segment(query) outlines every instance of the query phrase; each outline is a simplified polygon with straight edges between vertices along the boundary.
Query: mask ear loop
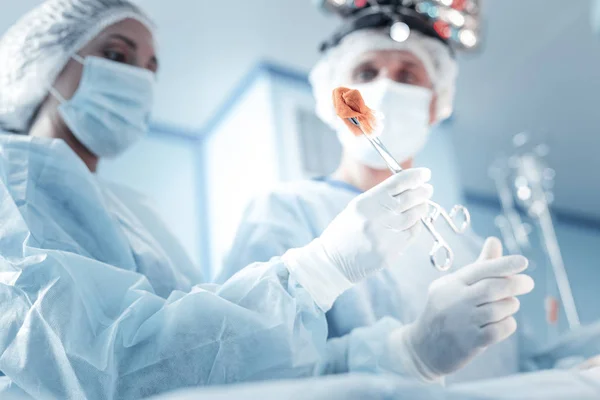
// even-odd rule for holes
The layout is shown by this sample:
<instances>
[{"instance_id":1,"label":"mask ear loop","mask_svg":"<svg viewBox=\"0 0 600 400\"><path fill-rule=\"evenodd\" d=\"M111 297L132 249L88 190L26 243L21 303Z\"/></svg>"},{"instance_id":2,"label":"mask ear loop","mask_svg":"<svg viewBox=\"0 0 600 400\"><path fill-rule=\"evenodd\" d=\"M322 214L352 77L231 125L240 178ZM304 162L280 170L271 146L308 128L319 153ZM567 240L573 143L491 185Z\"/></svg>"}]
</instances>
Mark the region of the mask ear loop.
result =
<instances>
[{"instance_id":1,"label":"mask ear loop","mask_svg":"<svg viewBox=\"0 0 600 400\"><path fill-rule=\"evenodd\" d=\"M64 104L66 101L66 99L52 86L50 86L49 91L49 92L54 98L58 100L60 104Z\"/></svg>"},{"instance_id":2,"label":"mask ear loop","mask_svg":"<svg viewBox=\"0 0 600 400\"><path fill-rule=\"evenodd\" d=\"M71 56L72 59L78 62L83 65L85 65L85 59L79 55L77 54L75 54Z\"/></svg>"},{"instance_id":3,"label":"mask ear loop","mask_svg":"<svg viewBox=\"0 0 600 400\"><path fill-rule=\"evenodd\" d=\"M58 100L60 104L62 104L66 102L66 100L53 86L49 86L49 93ZM74 53L71 57L71 58L82 65L85 65L85 59L79 55Z\"/></svg>"}]
</instances>

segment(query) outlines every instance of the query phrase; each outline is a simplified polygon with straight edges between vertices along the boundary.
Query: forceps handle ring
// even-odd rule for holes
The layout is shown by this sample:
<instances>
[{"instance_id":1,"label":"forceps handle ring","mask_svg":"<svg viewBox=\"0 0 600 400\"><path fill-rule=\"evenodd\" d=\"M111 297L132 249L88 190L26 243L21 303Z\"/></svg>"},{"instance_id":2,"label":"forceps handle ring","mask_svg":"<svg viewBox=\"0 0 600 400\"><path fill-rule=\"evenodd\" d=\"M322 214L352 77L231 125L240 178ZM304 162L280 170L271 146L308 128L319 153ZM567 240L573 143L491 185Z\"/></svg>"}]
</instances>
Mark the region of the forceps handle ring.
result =
<instances>
[{"instance_id":1,"label":"forceps handle ring","mask_svg":"<svg viewBox=\"0 0 600 400\"><path fill-rule=\"evenodd\" d=\"M471 219L470 213L467 208L461 205L455 205L448 214L443 207L436 203L431 200L427 203L437 211L431 214L434 221L436 220L440 214L442 217L454 232L460 234L464 233L470 225ZM457 219L462 221L457 224Z\"/></svg>"},{"instance_id":2,"label":"forceps handle ring","mask_svg":"<svg viewBox=\"0 0 600 400\"><path fill-rule=\"evenodd\" d=\"M438 270L443 272L447 271L452 267L454 260L454 252L437 230L434 225L434 223L441 214L446 221L448 217L443 209L443 208L433 201L429 201L428 203L432 210L426 218L422 218L422 222L432 237L434 241L432 249L429 255L432 265ZM444 260L441 263L440 260Z\"/></svg>"}]
</instances>

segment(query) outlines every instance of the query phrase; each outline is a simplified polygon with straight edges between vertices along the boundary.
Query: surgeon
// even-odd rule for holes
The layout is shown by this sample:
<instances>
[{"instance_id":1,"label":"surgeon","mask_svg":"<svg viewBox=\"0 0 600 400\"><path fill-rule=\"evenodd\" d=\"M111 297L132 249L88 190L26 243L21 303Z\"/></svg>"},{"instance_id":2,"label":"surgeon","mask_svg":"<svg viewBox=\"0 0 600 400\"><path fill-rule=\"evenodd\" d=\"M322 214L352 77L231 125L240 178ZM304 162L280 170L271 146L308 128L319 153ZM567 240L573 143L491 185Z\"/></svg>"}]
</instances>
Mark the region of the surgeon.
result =
<instances>
[{"instance_id":1,"label":"surgeon","mask_svg":"<svg viewBox=\"0 0 600 400\"><path fill-rule=\"evenodd\" d=\"M366 139L353 135L336 115L331 98L332 91L339 86L359 89L369 107L381 112L384 116L381 140L405 169L413 168L413 160L427 143L432 128L452 113L458 67L450 46L430 25L397 1L380 1L386 5L371 7L349 19L323 47L326 51L310 73L317 115L336 132L343 148L342 159L336 171L329 177L286 184L252 201L246 210L223 269L218 272L216 282L222 282L251 262L267 260L310 242L356 197L392 176L385 162ZM423 233L394 267L381 272L342 295L327 314L329 337L340 337L362 326L369 326L384 317L391 316L408 325L422 320L422 313L431 307L430 288L438 288L441 277L445 275L432 268L428 256L433 243L432 238ZM543 355L529 356L520 349L516 335L490 349L448 380L448 382L497 377L542 367L539 359L544 359L544 368L550 368L558 362L559 352L545 351ZM462 267L473 262L479 251L472 236L459 237L441 223L437 228L456 253L454 266ZM583 352L572 347L573 353L560 352L560 357L578 356L582 361L600 351L600 337L596 329L594 343L588 342ZM438 354L439 363L452 363L453 356L444 342L440 340L429 343L429 352ZM517 329L511 314L519 309L518 300L506 298L502 308L512 313L499 313L505 320L500 323L511 324L511 333ZM410 34L404 42L392 39L392 27L399 21L405 21L411 28ZM501 244L495 241L489 251L499 257L502 253ZM451 328L440 324L432 329L442 334Z\"/></svg>"},{"instance_id":2,"label":"surgeon","mask_svg":"<svg viewBox=\"0 0 600 400\"><path fill-rule=\"evenodd\" d=\"M483 313L478 324L470 324L468 340L455 343L453 365L443 365L444 371L429 371L426 367L436 355L428 352L428 326L466 309L468 318L478 311L478 306L502 296L517 296L532 290L532 281L521 273L528 263L521 257L499 258L487 251L476 263L431 295L440 307L432 307L422 322L409 329L391 318L328 342L325 314L340 294L383 268L397 264L398 256L422 230L419 223L432 192L429 169L413 169L390 179L351 201L346 209L315 240L266 263L255 263L222 285L204 284L195 267L181 256L172 235L159 229L156 216L131 194L118 193L94 175L99 159L119 156L147 132L159 60L155 50L154 26L139 8L125 0L48 0L23 18L0 39L0 127L7 133L0 135L0 367L0 398L50 399L136 399L184 387L349 372L392 373L413 379L439 381L445 371L458 369L486 347L507 337L507 327L486 324L493 313ZM448 286L471 294L447 302ZM510 289L487 285L499 276L513 283Z\"/></svg>"}]
</instances>

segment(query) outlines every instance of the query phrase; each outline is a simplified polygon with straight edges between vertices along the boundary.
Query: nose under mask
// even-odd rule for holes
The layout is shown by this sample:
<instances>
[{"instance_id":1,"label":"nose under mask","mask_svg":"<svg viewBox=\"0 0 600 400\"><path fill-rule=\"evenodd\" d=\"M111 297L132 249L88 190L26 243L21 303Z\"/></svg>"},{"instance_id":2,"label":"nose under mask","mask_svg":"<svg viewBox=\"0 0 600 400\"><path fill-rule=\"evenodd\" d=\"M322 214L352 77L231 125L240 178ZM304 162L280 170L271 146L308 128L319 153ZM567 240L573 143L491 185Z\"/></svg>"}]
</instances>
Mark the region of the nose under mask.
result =
<instances>
[{"instance_id":1,"label":"nose under mask","mask_svg":"<svg viewBox=\"0 0 600 400\"><path fill-rule=\"evenodd\" d=\"M73 134L89 151L99 157L113 158L123 153L147 133L153 101L155 79L152 73L144 69L123 64L97 57L89 56L84 59L76 55L72 58L84 65L83 73L77 90L71 99L66 100L52 87L49 92L61 102L58 110L62 118Z\"/></svg>"},{"instance_id":2,"label":"nose under mask","mask_svg":"<svg viewBox=\"0 0 600 400\"><path fill-rule=\"evenodd\" d=\"M367 106L379 112L383 117L379 137L398 162L402 162L416 155L426 144L430 131L430 107L433 95L431 90L417 86L398 83L387 79L380 79L371 83L349 85L349 87L360 91ZM359 136L354 136L340 120L337 129L338 137L346 152L357 161L369 167L376 169L387 169L387 165L365 137Z\"/></svg>"}]
</instances>

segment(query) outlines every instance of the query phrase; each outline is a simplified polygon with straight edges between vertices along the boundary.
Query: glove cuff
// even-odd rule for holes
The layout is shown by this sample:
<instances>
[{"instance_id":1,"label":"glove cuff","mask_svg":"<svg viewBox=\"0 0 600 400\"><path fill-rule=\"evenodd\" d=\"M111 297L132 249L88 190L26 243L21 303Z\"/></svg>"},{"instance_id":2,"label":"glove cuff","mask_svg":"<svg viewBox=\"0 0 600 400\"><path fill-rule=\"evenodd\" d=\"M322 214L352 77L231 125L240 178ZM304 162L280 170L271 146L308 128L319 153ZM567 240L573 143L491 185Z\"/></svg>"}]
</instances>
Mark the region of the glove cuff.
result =
<instances>
[{"instance_id":1,"label":"glove cuff","mask_svg":"<svg viewBox=\"0 0 600 400\"><path fill-rule=\"evenodd\" d=\"M327 312L332 306L335 300L344 292L354 285L340 271L327 254L322 245L318 237L308 245L299 249L293 249L286 252L281 258L291 275L311 296L315 302L323 312Z\"/></svg>"},{"instance_id":2,"label":"glove cuff","mask_svg":"<svg viewBox=\"0 0 600 400\"><path fill-rule=\"evenodd\" d=\"M389 359L399 366L406 373L415 378L427 383L437 383L444 384L444 376L436 373L424 363L412 343L411 337L414 333L414 325L410 325L396 330L390 334L388 341L389 353L390 351Z\"/></svg>"}]
</instances>

